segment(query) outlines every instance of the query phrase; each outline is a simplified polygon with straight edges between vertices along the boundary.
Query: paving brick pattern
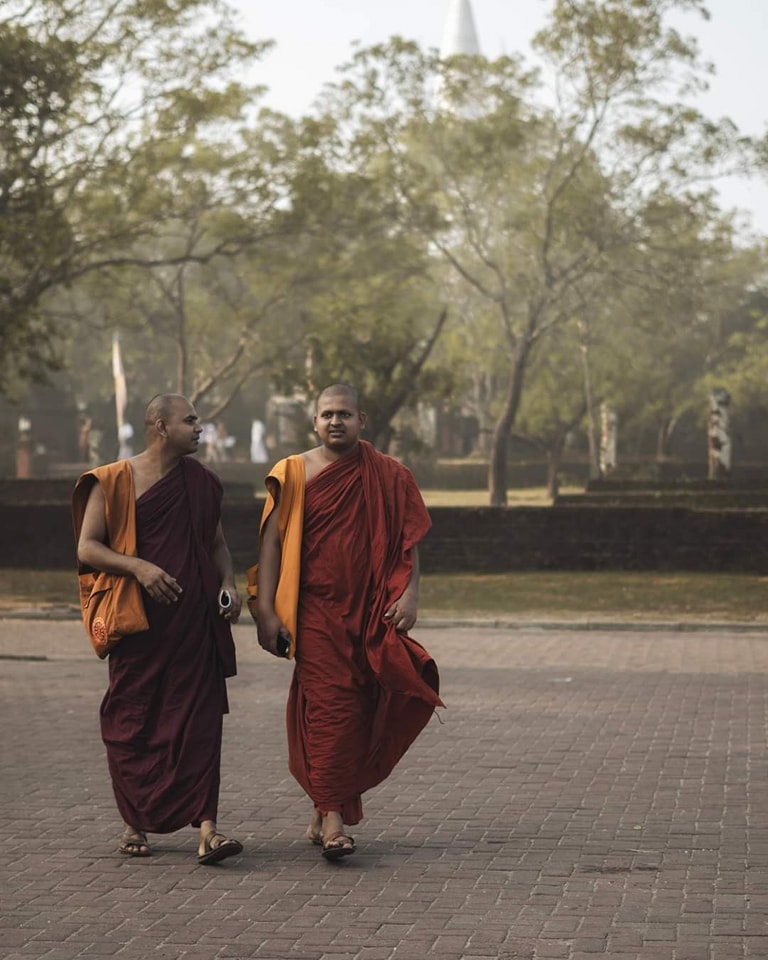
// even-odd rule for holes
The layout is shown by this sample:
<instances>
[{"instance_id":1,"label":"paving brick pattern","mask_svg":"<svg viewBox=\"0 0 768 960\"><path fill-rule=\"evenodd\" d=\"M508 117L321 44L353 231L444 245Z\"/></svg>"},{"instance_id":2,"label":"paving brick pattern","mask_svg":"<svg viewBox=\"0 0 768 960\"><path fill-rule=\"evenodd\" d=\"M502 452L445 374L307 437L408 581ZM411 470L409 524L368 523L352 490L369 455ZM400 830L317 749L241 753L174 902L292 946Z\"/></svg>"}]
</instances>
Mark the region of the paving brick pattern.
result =
<instances>
[{"instance_id":1,"label":"paving brick pattern","mask_svg":"<svg viewBox=\"0 0 768 960\"><path fill-rule=\"evenodd\" d=\"M651 960L729 960L768 957L768 637L759 633L503 629L423 629L417 634L440 662L447 710L433 720L388 782L367 796L365 821L356 830L360 853L337 865L326 864L303 838L308 803L286 771L283 711L290 668L258 650L250 627L236 628L242 668L230 687L232 711L226 722L220 823L246 844L244 854L216 867L198 867L194 831L153 838L150 859L131 861L116 854L117 822L96 720L107 668L91 654L79 623L0 620L0 717L2 721L0 800L0 958L60 960L187 958L194 960L593 960L597 957Z\"/></svg>"}]
</instances>

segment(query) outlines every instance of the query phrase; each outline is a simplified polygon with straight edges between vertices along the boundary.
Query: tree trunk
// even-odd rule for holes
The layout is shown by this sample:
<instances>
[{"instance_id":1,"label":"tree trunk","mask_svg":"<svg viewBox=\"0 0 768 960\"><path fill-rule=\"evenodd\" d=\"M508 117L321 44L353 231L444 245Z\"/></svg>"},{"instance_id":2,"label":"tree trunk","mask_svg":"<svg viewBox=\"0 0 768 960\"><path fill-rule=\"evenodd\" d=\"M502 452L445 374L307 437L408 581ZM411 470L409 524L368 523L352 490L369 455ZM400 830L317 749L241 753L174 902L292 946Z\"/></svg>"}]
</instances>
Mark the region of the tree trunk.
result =
<instances>
[{"instance_id":1,"label":"tree trunk","mask_svg":"<svg viewBox=\"0 0 768 960\"><path fill-rule=\"evenodd\" d=\"M670 442L680 416L670 416L664 418L659 421L657 436L656 461L662 462L668 459Z\"/></svg>"},{"instance_id":2,"label":"tree trunk","mask_svg":"<svg viewBox=\"0 0 768 960\"><path fill-rule=\"evenodd\" d=\"M388 422L385 426L371 433L373 445L381 452L388 455L393 435L393 429Z\"/></svg>"},{"instance_id":3,"label":"tree trunk","mask_svg":"<svg viewBox=\"0 0 768 960\"><path fill-rule=\"evenodd\" d=\"M559 479L558 474L562 459L562 455L565 443L565 435L555 442L550 450L547 451L547 493L554 503L559 493Z\"/></svg>"},{"instance_id":4,"label":"tree trunk","mask_svg":"<svg viewBox=\"0 0 768 960\"><path fill-rule=\"evenodd\" d=\"M515 353L506 396L502 411L494 427L489 467L489 490L490 506L505 506L507 502L507 467L509 435L516 418L522 393L524 375L530 346L522 341Z\"/></svg>"},{"instance_id":5,"label":"tree trunk","mask_svg":"<svg viewBox=\"0 0 768 960\"><path fill-rule=\"evenodd\" d=\"M656 456L656 461L661 462L667 459L668 451L668 420L664 419L659 422L657 433Z\"/></svg>"},{"instance_id":6,"label":"tree trunk","mask_svg":"<svg viewBox=\"0 0 768 960\"><path fill-rule=\"evenodd\" d=\"M480 374L474 374L472 384L473 409L478 419L478 436L474 452L483 457L490 456L492 446L491 442L492 430L491 420L488 414L493 398L493 378L489 373L484 372Z\"/></svg>"}]
</instances>

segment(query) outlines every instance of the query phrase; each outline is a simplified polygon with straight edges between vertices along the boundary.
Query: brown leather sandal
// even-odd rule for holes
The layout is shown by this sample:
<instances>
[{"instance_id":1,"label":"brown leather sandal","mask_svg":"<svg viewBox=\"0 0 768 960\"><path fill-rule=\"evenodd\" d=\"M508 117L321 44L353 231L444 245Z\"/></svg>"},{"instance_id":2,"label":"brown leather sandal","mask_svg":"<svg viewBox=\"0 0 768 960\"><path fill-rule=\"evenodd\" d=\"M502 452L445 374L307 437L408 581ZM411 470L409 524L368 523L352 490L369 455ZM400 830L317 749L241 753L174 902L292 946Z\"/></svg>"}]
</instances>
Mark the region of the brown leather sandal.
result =
<instances>
[{"instance_id":1,"label":"brown leather sandal","mask_svg":"<svg viewBox=\"0 0 768 960\"><path fill-rule=\"evenodd\" d=\"M322 844L322 854L323 858L332 861L351 855L356 851L355 839L339 831L323 839Z\"/></svg>"},{"instance_id":2,"label":"brown leather sandal","mask_svg":"<svg viewBox=\"0 0 768 960\"><path fill-rule=\"evenodd\" d=\"M151 851L147 839L146 834L141 831L126 829L120 839L118 850L122 854L131 857L147 857L151 855Z\"/></svg>"},{"instance_id":3,"label":"brown leather sandal","mask_svg":"<svg viewBox=\"0 0 768 960\"><path fill-rule=\"evenodd\" d=\"M215 831L211 831L202 840L203 852L198 854L198 863L205 865L217 863L232 856L240 854L243 850L243 845L238 841L227 837Z\"/></svg>"}]
</instances>

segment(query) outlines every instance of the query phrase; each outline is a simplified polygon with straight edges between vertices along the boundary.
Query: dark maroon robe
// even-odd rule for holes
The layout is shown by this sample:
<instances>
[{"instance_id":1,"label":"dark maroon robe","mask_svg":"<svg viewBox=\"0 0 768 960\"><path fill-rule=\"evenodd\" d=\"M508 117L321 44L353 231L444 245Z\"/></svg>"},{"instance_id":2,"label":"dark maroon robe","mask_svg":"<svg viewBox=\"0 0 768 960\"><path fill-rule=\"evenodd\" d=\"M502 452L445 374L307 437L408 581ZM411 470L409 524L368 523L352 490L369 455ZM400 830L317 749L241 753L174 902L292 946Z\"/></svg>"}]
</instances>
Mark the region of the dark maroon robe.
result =
<instances>
[{"instance_id":1,"label":"dark maroon robe","mask_svg":"<svg viewBox=\"0 0 768 960\"><path fill-rule=\"evenodd\" d=\"M356 451L332 464L306 484L296 662L287 710L289 767L321 813L340 811L345 823L356 824L362 817L361 794L385 779L441 703L438 694L438 673L434 662L419 643L397 631L383 616L388 607L405 592L413 569L412 549L428 530L431 522L411 473L400 464L361 441Z\"/></svg>"},{"instance_id":2,"label":"dark maroon robe","mask_svg":"<svg viewBox=\"0 0 768 960\"><path fill-rule=\"evenodd\" d=\"M109 656L109 686L101 706L101 729L118 809L126 823L145 832L165 833L217 818L223 714L228 711L225 678L235 674L234 646L229 625L216 611L220 577L210 553L219 519L222 491L219 479L198 462L186 457L181 463L136 500L138 555L172 574L183 588L180 601L166 606L143 595L150 630L123 639Z\"/></svg>"}]
</instances>

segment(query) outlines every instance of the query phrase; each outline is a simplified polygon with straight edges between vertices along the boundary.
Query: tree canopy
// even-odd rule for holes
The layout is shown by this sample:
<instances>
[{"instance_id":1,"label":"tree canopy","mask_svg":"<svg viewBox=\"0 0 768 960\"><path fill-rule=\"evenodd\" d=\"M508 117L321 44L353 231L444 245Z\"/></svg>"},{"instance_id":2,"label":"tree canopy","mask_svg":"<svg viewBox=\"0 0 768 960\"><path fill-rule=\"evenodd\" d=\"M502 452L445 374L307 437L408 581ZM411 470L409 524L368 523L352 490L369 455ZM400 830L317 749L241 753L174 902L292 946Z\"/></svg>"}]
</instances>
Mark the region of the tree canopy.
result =
<instances>
[{"instance_id":1,"label":"tree canopy","mask_svg":"<svg viewBox=\"0 0 768 960\"><path fill-rule=\"evenodd\" d=\"M743 138L728 120L713 122L689 104L709 74L693 42L671 25L671 14L707 15L703 0L553 0L548 23L535 42L546 65L542 75L517 58L441 57L399 37L356 53L310 115L295 120L258 108L259 91L239 79L269 44L247 41L220 0L46 0L30 5L8 0L0 24L0 390L7 394L63 363L76 393L111 390L108 366L91 375L116 326L125 332L126 361L141 388L181 390L216 417L255 379L273 390L306 398L328 381L353 380L364 392L374 440L385 449L404 427L403 413L440 403L472 412L486 438L491 503L505 503L510 440L522 436L556 463L567 436L585 430L594 449L595 410L605 399L630 429L657 432L661 451L680 417L717 377L727 377L749 402L762 402L758 385L764 369L764 249L744 243L710 187L716 174L761 162L760 145Z\"/></svg>"},{"instance_id":2,"label":"tree canopy","mask_svg":"<svg viewBox=\"0 0 768 960\"><path fill-rule=\"evenodd\" d=\"M228 9L218 0L151 0L42 0L34 4L6 0L0 29L0 244L0 389L8 393L18 381L38 377L60 360L58 329L52 317L42 309L45 296L102 267L155 261L157 255L144 248L179 211L170 170L178 171L202 149L200 140L236 123L255 94L237 82L238 68L260 54L265 44L248 42L234 27Z\"/></svg>"}]
</instances>

